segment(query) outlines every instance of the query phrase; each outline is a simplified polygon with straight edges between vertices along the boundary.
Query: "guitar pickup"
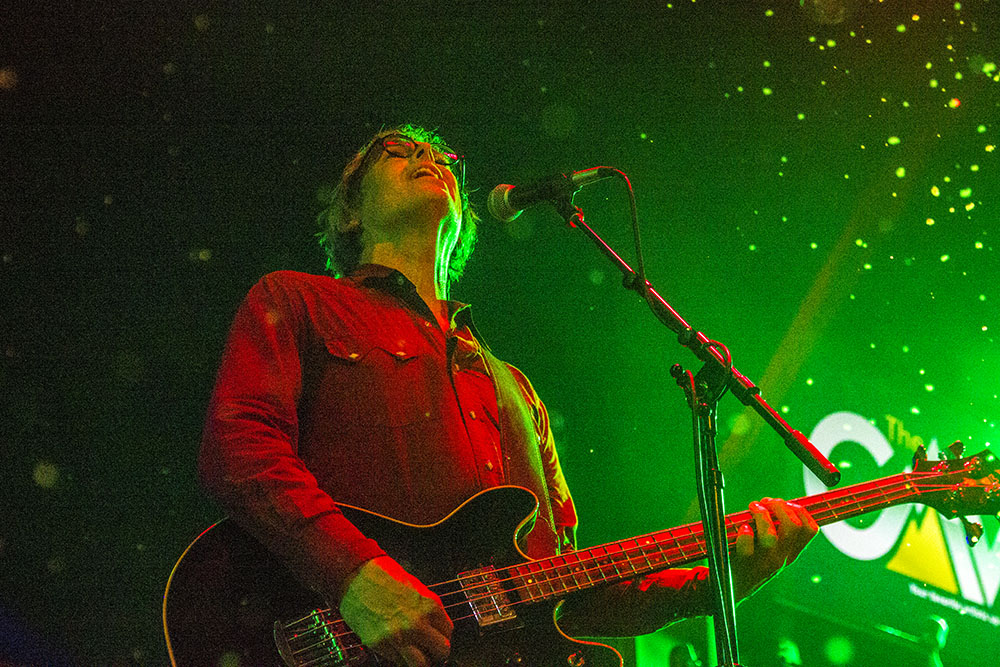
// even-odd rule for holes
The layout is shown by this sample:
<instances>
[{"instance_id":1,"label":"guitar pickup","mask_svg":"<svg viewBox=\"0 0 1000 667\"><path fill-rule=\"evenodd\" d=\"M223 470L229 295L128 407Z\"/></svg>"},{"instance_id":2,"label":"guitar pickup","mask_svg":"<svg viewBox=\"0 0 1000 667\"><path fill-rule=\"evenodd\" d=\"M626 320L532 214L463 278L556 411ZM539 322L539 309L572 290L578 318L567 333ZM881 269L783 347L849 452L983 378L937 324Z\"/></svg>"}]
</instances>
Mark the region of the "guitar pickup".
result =
<instances>
[{"instance_id":1,"label":"guitar pickup","mask_svg":"<svg viewBox=\"0 0 1000 667\"><path fill-rule=\"evenodd\" d=\"M356 641L347 647L340 642L349 636L342 620L329 614L329 610L315 609L307 615L297 620L286 623L275 621L273 628L273 637L279 655L287 667L295 667L301 665L344 665L356 658L349 655L349 650L354 649L357 654L361 649L360 642Z\"/></svg>"},{"instance_id":2,"label":"guitar pickup","mask_svg":"<svg viewBox=\"0 0 1000 667\"><path fill-rule=\"evenodd\" d=\"M483 628L516 619L517 615L510 604L510 600L493 567L490 566L464 572L458 574L459 585L466 597L478 625Z\"/></svg>"}]
</instances>

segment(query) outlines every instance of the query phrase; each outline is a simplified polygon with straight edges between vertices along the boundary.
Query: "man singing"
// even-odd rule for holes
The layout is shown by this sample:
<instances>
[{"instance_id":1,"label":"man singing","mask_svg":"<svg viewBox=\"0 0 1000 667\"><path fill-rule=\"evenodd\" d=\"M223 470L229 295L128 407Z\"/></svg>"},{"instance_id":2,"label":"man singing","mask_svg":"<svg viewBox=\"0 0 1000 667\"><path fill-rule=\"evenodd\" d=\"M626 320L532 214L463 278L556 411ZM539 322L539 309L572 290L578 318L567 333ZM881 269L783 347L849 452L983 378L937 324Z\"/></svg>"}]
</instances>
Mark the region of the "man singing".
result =
<instances>
[{"instance_id":1,"label":"man singing","mask_svg":"<svg viewBox=\"0 0 1000 667\"><path fill-rule=\"evenodd\" d=\"M475 243L476 219L464 187L465 162L434 133L409 125L378 132L348 163L321 219L321 239L337 278L284 271L267 275L251 289L235 317L209 408L199 464L203 484L235 519L288 565L302 583L323 595L366 646L394 663L410 667L431 665L449 656L452 624L439 598L340 513L336 503L345 503L416 525L436 523L471 496L491 487L513 484L529 488L539 499L538 517L524 547L528 557L541 558L574 548L577 516L558 458L546 410L525 375L494 357L476 333L469 306L449 300L449 287L460 275ZM673 620L711 612L706 568L669 570L567 598L558 624L570 635L623 636L650 632ZM740 529L734 560L736 594L742 598L793 560L818 529L804 508L768 498L750 506L752 521Z\"/></svg>"}]
</instances>

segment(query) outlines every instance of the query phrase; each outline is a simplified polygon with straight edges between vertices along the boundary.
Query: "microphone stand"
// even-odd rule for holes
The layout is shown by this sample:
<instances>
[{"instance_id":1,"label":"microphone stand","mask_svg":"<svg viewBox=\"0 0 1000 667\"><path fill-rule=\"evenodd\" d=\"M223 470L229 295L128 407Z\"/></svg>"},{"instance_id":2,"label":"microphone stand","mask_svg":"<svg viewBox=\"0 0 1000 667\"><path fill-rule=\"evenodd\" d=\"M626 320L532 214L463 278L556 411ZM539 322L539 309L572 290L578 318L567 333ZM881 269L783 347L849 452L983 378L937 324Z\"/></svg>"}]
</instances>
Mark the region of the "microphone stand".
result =
<instances>
[{"instance_id":1,"label":"microphone stand","mask_svg":"<svg viewBox=\"0 0 1000 667\"><path fill-rule=\"evenodd\" d=\"M717 623L713 630L716 640L716 654L722 667L735 667L739 666L735 611L735 596L725 520L725 509L723 496L724 480L718 461L715 441L718 401L727 389L722 365L706 363L695 376L675 363L670 372L685 393L691 410L697 489L706 542L706 553L716 603L714 617Z\"/></svg>"},{"instance_id":2,"label":"microphone stand","mask_svg":"<svg viewBox=\"0 0 1000 667\"><path fill-rule=\"evenodd\" d=\"M661 322L677 335L679 343L690 350L704 364L695 376L675 364L670 373L685 391L691 409L698 493L706 544L707 559L715 596L714 617L721 628L715 634L719 667L739 667L735 611L735 602L723 497L723 477L719 467L715 440L718 401L727 390L744 404L753 408L782 438L786 445L826 486L831 487L839 482L840 472L801 432L792 428L761 396L759 388L733 366L727 350L725 358L718 348L726 348L693 329L653 288L648 280L642 279L584 220L583 210L573 204L573 192L552 202L569 227L582 229L622 273L624 287L639 294Z\"/></svg>"}]
</instances>

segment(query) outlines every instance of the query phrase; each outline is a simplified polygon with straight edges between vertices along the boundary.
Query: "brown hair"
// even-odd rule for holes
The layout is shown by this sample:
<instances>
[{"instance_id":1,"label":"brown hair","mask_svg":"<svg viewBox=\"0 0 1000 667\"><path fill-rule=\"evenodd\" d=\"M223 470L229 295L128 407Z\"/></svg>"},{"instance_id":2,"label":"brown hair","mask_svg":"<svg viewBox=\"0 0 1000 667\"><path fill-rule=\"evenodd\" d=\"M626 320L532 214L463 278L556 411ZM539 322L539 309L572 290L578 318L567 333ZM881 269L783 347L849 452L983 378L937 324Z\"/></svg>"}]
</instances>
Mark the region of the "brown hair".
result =
<instances>
[{"instance_id":1,"label":"brown hair","mask_svg":"<svg viewBox=\"0 0 1000 667\"><path fill-rule=\"evenodd\" d=\"M351 219L352 212L359 204L361 185L365 175L379 156L379 151L369 151L383 137L395 134L402 134L416 141L428 143L437 148L452 152L437 133L412 124L404 124L393 128L380 130L357 152L344 168L338 183L324 202L325 206L316 219L319 227L316 237L327 256L326 268L337 277L352 272L359 264L363 248L361 242L362 229L359 225L345 232L341 231ZM479 217L470 205L467 188L460 182L461 218L459 238L449 262L449 278L451 283L456 282L461 276L475 245Z\"/></svg>"}]
</instances>

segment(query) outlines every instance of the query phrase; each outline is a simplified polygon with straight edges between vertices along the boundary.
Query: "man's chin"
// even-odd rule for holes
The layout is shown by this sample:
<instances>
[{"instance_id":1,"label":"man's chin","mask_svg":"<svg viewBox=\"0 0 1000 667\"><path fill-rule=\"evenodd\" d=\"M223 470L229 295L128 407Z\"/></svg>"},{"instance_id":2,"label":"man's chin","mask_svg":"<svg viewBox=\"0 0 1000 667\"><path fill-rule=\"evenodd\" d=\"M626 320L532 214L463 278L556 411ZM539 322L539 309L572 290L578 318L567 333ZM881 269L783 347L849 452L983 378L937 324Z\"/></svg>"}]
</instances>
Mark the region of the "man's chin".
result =
<instances>
[{"instance_id":1,"label":"man's chin","mask_svg":"<svg viewBox=\"0 0 1000 667\"><path fill-rule=\"evenodd\" d=\"M455 208L452 200L445 194L436 195L428 188L426 197L414 197L405 209L397 210L392 217L398 221L394 224L400 224L408 228L424 227L428 233L437 235L441 229L450 224L458 224L461 219L460 209ZM448 220L455 221L449 224Z\"/></svg>"},{"instance_id":2,"label":"man's chin","mask_svg":"<svg viewBox=\"0 0 1000 667\"><path fill-rule=\"evenodd\" d=\"M461 218L461 207L452 197L447 187L443 182L439 181L441 188L431 187L424 188L424 192L427 198L420 197L418 206L423 207L431 207L434 211L434 217L440 216L439 220L450 213L457 218Z\"/></svg>"}]
</instances>

